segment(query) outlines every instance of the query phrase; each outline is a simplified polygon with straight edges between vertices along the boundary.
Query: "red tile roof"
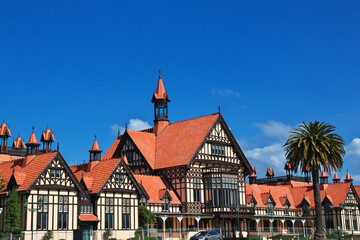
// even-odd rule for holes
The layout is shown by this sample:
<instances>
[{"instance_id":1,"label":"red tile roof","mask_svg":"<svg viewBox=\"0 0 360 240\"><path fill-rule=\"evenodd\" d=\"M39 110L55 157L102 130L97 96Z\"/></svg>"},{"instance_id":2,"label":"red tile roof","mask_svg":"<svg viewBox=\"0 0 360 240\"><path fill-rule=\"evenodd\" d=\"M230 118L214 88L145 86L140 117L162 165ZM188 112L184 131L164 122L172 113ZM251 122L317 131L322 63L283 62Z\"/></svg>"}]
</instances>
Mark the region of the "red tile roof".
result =
<instances>
[{"instance_id":1,"label":"red tile roof","mask_svg":"<svg viewBox=\"0 0 360 240\"><path fill-rule=\"evenodd\" d=\"M310 208L314 208L315 204L314 203L313 189L312 184L305 183L301 183L297 184L293 182L289 185L266 185L248 184L246 185L247 199L247 203L249 203L253 195L257 203L257 207L266 207L265 204L270 194L274 200L277 208L282 208L286 198L287 197L292 208L300 208L301 204L304 199L309 202ZM344 203L348 192L351 185L351 183L337 183L335 184L328 184L325 190L321 191L321 201L323 201L326 196L334 205L334 207L339 207L340 203ZM355 190L360 194L360 187L355 187Z\"/></svg>"},{"instance_id":2,"label":"red tile roof","mask_svg":"<svg viewBox=\"0 0 360 240\"><path fill-rule=\"evenodd\" d=\"M2 123L0 126L0 136L3 136L7 134L8 137L11 137L10 127L9 129L5 123Z\"/></svg>"},{"instance_id":3,"label":"red tile roof","mask_svg":"<svg viewBox=\"0 0 360 240\"><path fill-rule=\"evenodd\" d=\"M43 131L40 141L42 142L49 141L54 142L55 140L54 136L50 129L48 127L45 131L44 133Z\"/></svg>"},{"instance_id":4,"label":"red tile roof","mask_svg":"<svg viewBox=\"0 0 360 240\"><path fill-rule=\"evenodd\" d=\"M169 188L159 176L155 176L143 175L135 174L134 176L137 182L144 187L145 191L146 191L150 198L148 201L150 203L164 203L161 200L166 190L167 190L170 195L172 204L181 204L181 202L173 190Z\"/></svg>"},{"instance_id":5,"label":"red tile roof","mask_svg":"<svg viewBox=\"0 0 360 240\"><path fill-rule=\"evenodd\" d=\"M340 179L337 173L335 173L333 180L340 180Z\"/></svg>"},{"instance_id":6,"label":"red tile roof","mask_svg":"<svg viewBox=\"0 0 360 240\"><path fill-rule=\"evenodd\" d=\"M98 193L101 189L120 162L122 160L119 158L113 158L111 159L106 159L99 161L96 165L91 168L87 165L92 164L90 163L83 164L70 167L79 182L83 179L86 185L87 189L93 193ZM89 168L92 170L88 172Z\"/></svg>"},{"instance_id":7,"label":"red tile roof","mask_svg":"<svg viewBox=\"0 0 360 240\"><path fill-rule=\"evenodd\" d=\"M158 99L162 99L166 98L167 93L166 93L163 82L160 74L159 77L156 91L153 96L153 98Z\"/></svg>"},{"instance_id":8,"label":"red tile roof","mask_svg":"<svg viewBox=\"0 0 360 240\"><path fill-rule=\"evenodd\" d=\"M100 220L93 214L80 214L79 219L78 217L79 221L86 222L99 222Z\"/></svg>"},{"instance_id":9,"label":"red tile roof","mask_svg":"<svg viewBox=\"0 0 360 240\"><path fill-rule=\"evenodd\" d=\"M187 165L195 154L219 116L219 114L213 114L202 117L197 118L168 125L156 138L156 151L155 149L156 159L155 168L158 169L170 167L183 165Z\"/></svg>"},{"instance_id":10,"label":"red tile roof","mask_svg":"<svg viewBox=\"0 0 360 240\"><path fill-rule=\"evenodd\" d=\"M96 137L93 143L92 147L93 148L88 151L90 152L102 152L102 149L101 151L98 145L98 141L97 143Z\"/></svg>"},{"instance_id":11,"label":"red tile roof","mask_svg":"<svg viewBox=\"0 0 360 240\"><path fill-rule=\"evenodd\" d=\"M0 164L0 173L6 180L7 183L10 179L11 176L14 172L14 176L17 182L21 186L16 190L20 191L27 190L30 186L45 168L55 156L56 156L57 152L50 152L41 154L34 156L30 161L29 160L25 166L23 163L25 158L3 163Z\"/></svg>"},{"instance_id":12,"label":"red tile roof","mask_svg":"<svg viewBox=\"0 0 360 240\"><path fill-rule=\"evenodd\" d=\"M37 141L36 137L34 133L34 131L31 135L29 140L27 144L26 142L26 145L40 145Z\"/></svg>"},{"instance_id":13,"label":"red tile roof","mask_svg":"<svg viewBox=\"0 0 360 240\"><path fill-rule=\"evenodd\" d=\"M25 146L25 145L23 141L20 137L19 138L18 136L16 140L14 140L12 147L17 148L23 148L24 150Z\"/></svg>"},{"instance_id":14,"label":"red tile roof","mask_svg":"<svg viewBox=\"0 0 360 240\"><path fill-rule=\"evenodd\" d=\"M328 177L324 170L323 170L321 174L320 178L328 178Z\"/></svg>"},{"instance_id":15,"label":"red tile roof","mask_svg":"<svg viewBox=\"0 0 360 240\"><path fill-rule=\"evenodd\" d=\"M349 173L347 173L345 179L345 181L351 181L352 179Z\"/></svg>"},{"instance_id":16,"label":"red tile roof","mask_svg":"<svg viewBox=\"0 0 360 240\"><path fill-rule=\"evenodd\" d=\"M119 136L113 143L103 156L102 159L108 159L112 158L121 140L122 136Z\"/></svg>"},{"instance_id":17,"label":"red tile roof","mask_svg":"<svg viewBox=\"0 0 360 240\"><path fill-rule=\"evenodd\" d=\"M127 132L141 153L145 158L149 164L152 169L155 169L155 135L151 133L146 132L142 132L130 130L127 130Z\"/></svg>"}]
</instances>

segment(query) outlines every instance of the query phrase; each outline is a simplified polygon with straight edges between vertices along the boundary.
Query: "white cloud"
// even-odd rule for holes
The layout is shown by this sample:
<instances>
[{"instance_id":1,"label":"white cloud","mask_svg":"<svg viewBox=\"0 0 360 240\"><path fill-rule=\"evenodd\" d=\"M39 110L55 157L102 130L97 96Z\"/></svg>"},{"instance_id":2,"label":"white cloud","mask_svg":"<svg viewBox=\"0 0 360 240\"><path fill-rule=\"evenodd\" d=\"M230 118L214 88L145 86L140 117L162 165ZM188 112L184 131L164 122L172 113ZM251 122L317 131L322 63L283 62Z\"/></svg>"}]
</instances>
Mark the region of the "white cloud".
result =
<instances>
[{"instance_id":1,"label":"white cloud","mask_svg":"<svg viewBox=\"0 0 360 240\"><path fill-rule=\"evenodd\" d=\"M131 119L129 120L128 129L131 130L142 130L147 129L152 127L148 122L138 119ZM125 130L125 126L121 126L117 124L114 124L110 126L112 135L117 135L119 130L121 135Z\"/></svg>"},{"instance_id":2,"label":"white cloud","mask_svg":"<svg viewBox=\"0 0 360 240\"><path fill-rule=\"evenodd\" d=\"M235 91L230 89L214 89L214 87L211 91L211 92L213 96L230 97L234 97L239 98L241 97L240 92Z\"/></svg>"},{"instance_id":3,"label":"white cloud","mask_svg":"<svg viewBox=\"0 0 360 240\"><path fill-rule=\"evenodd\" d=\"M346 146L346 149L347 155L354 155L352 156L360 157L360 138L354 138L348 146Z\"/></svg>"},{"instance_id":4,"label":"white cloud","mask_svg":"<svg viewBox=\"0 0 360 240\"><path fill-rule=\"evenodd\" d=\"M263 131L263 133L265 136L281 140L285 140L290 136L289 131L292 129L290 125L285 124L281 122L271 120L264 123L255 123L255 126L259 128Z\"/></svg>"},{"instance_id":5,"label":"white cloud","mask_svg":"<svg viewBox=\"0 0 360 240\"><path fill-rule=\"evenodd\" d=\"M283 170L286 159L285 158L285 153L282 147L282 144L278 143L273 144L269 145L262 148L256 148L244 151L245 155L249 161L256 169L258 173L258 178L265 177L265 173L267 169L271 167L274 171L277 176L283 175Z\"/></svg>"}]
</instances>

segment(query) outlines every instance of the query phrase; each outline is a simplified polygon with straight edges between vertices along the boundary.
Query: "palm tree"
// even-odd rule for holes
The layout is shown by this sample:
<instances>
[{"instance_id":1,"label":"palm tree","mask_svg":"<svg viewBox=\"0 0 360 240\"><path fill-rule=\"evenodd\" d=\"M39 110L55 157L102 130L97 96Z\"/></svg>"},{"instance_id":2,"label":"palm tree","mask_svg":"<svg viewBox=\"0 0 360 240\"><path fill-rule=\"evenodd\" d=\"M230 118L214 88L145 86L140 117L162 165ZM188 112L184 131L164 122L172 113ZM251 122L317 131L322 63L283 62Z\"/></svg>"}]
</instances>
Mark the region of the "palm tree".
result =
<instances>
[{"instance_id":1,"label":"palm tree","mask_svg":"<svg viewBox=\"0 0 360 240\"><path fill-rule=\"evenodd\" d=\"M305 169L310 167L312 174L316 217L315 222L316 229L315 236L315 240L320 239L323 234L322 209L321 202L319 180L319 171L324 170L329 173L342 168L343 162L343 157L345 154L344 141L340 135L334 133L335 127L324 122L314 121L316 122L304 123L295 128L290 131L291 134L284 146L286 153L286 158L290 163L296 173L300 169L303 173Z\"/></svg>"}]
</instances>

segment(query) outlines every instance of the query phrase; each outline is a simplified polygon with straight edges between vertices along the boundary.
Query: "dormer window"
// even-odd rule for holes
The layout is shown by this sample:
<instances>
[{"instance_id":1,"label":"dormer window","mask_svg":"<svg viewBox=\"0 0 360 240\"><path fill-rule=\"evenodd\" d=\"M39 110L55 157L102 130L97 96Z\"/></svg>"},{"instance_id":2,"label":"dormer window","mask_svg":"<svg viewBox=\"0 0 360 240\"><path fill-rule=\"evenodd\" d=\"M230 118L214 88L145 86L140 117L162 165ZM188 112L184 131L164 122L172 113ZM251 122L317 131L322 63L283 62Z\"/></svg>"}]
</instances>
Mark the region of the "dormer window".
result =
<instances>
[{"instance_id":1,"label":"dormer window","mask_svg":"<svg viewBox=\"0 0 360 240\"><path fill-rule=\"evenodd\" d=\"M256 207L256 203L253 201L252 201L249 203L250 207Z\"/></svg>"},{"instance_id":2,"label":"dormer window","mask_svg":"<svg viewBox=\"0 0 360 240\"><path fill-rule=\"evenodd\" d=\"M225 146L219 145L217 145L213 144L212 147L212 155L223 156L225 156Z\"/></svg>"},{"instance_id":3,"label":"dormer window","mask_svg":"<svg viewBox=\"0 0 360 240\"><path fill-rule=\"evenodd\" d=\"M307 216L310 215L309 204L305 203L306 204L303 204L302 209L303 213L303 216Z\"/></svg>"},{"instance_id":4,"label":"dormer window","mask_svg":"<svg viewBox=\"0 0 360 240\"><path fill-rule=\"evenodd\" d=\"M127 152L126 155L127 160L129 163L133 161L133 152Z\"/></svg>"},{"instance_id":5,"label":"dormer window","mask_svg":"<svg viewBox=\"0 0 360 240\"><path fill-rule=\"evenodd\" d=\"M289 212L290 206L287 202L284 206L285 210L284 208L284 215L289 215Z\"/></svg>"},{"instance_id":6,"label":"dormer window","mask_svg":"<svg viewBox=\"0 0 360 240\"><path fill-rule=\"evenodd\" d=\"M124 181L124 175L122 174L115 174L115 182L118 183L123 183Z\"/></svg>"},{"instance_id":7,"label":"dormer window","mask_svg":"<svg viewBox=\"0 0 360 240\"><path fill-rule=\"evenodd\" d=\"M166 197L167 198L163 198L162 211L165 212L165 211L168 212L169 211L169 207L170 203L169 199Z\"/></svg>"},{"instance_id":8,"label":"dormer window","mask_svg":"<svg viewBox=\"0 0 360 240\"><path fill-rule=\"evenodd\" d=\"M51 169L50 176L52 178L56 178L60 179L61 177L61 173L60 169Z\"/></svg>"},{"instance_id":9,"label":"dormer window","mask_svg":"<svg viewBox=\"0 0 360 240\"><path fill-rule=\"evenodd\" d=\"M268 215L273 215L274 213L274 204L271 202L269 202L265 205L267 206L266 213Z\"/></svg>"}]
</instances>

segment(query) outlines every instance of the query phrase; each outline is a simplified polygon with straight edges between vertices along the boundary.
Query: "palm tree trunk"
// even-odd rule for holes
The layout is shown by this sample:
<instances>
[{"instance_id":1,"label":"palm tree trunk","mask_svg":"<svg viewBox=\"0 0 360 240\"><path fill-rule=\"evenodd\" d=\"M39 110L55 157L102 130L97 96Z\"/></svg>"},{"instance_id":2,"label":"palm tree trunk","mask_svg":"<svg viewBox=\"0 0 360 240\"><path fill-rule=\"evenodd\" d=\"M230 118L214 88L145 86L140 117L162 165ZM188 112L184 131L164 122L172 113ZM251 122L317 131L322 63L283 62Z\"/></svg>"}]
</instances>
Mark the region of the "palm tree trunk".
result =
<instances>
[{"instance_id":1,"label":"palm tree trunk","mask_svg":"<svg viewBox=\"0 0 360 240\"><path fill-rule=\"evenodd\" d=\"M318 170L314 170L312 171L313 185L313 189L315 205L315 223L316 231L314 237L315 240L318 240L322 238L323 230L322 208L321 201L320 191L319 180L319 172Z\"/></svg>"}]
</instances>

